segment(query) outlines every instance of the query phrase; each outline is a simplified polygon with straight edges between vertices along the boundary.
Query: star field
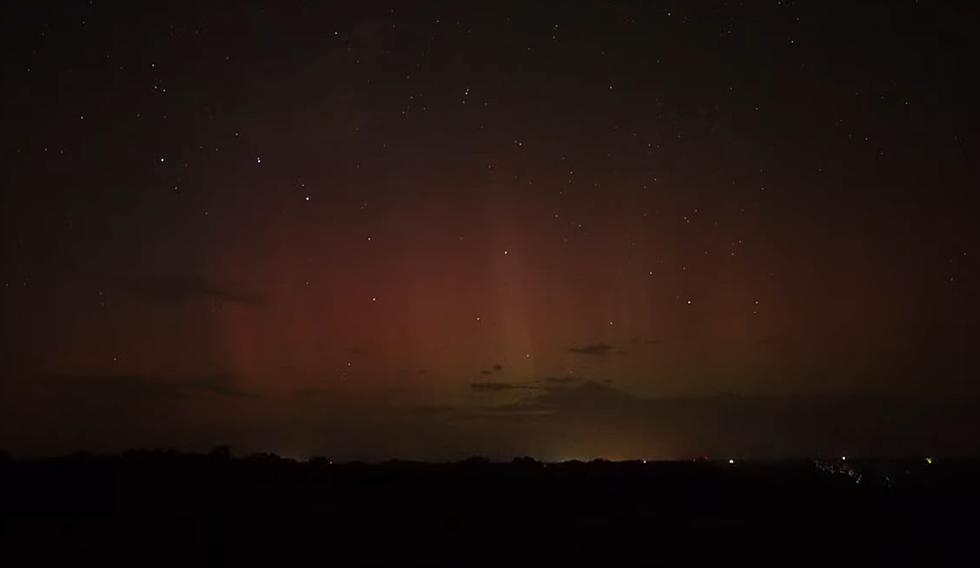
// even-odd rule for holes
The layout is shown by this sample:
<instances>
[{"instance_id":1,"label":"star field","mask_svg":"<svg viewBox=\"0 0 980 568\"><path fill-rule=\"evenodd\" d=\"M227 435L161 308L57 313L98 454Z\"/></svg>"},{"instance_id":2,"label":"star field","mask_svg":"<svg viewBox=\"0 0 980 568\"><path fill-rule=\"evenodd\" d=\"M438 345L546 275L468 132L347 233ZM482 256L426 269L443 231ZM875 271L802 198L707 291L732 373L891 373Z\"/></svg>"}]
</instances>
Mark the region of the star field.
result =
<instances>
[{"instance_id":1,"label":"star field","mask_svg":"<svg viewBox=\"0 0 980 568\"><path fill-rule=\"evenodd\" d=\"M976 120L977 80L971 64L973 8L919 3L734 2L496 3L477 6L248 2L222 10L190 5L156 6L95 1L19 5L5 22L3 132L3 388L13 417L0 445L41 452L77 444L112 447L128 443L207 444L215 437L249 446L304 452L341 446L351 455L441 456L469 450L557 452L563 429L546 425L523 439L521 421L576 393L600 405L609 391L640 399L713 397L723 392L766 397L857 396L944 397L976 394ZM634 428L596 435L589 451L652 455L670 434ZM460 416L502 416L519 407L508 423Z\"/></svg>"}]
</instances>

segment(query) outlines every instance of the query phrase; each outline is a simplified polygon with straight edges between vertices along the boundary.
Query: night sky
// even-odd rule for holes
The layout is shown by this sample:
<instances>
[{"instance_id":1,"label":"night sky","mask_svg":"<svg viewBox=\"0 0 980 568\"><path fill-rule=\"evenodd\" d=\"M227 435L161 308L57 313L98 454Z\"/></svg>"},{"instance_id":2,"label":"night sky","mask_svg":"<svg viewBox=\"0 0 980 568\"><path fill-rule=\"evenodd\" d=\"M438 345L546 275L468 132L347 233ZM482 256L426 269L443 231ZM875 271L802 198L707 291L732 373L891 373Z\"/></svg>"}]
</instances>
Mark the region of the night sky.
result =
<instances>
[{"instance_id":1,"label":"night sky","mask_svg":"<svg viewBox=\"0 0 980 568\"><path fill-rule=\"evenodd\" d=\"M976 448L963 432L980 394L977 204L977 7L934 2L771 2L268 3L21 2L6 8L2 20L2 206L0 446L19 456L146 447L204 449L225 442L240 450L364 459L531 455L545 459L807 454L814 452L908 453Z\"/></svg>"}]
</instances>

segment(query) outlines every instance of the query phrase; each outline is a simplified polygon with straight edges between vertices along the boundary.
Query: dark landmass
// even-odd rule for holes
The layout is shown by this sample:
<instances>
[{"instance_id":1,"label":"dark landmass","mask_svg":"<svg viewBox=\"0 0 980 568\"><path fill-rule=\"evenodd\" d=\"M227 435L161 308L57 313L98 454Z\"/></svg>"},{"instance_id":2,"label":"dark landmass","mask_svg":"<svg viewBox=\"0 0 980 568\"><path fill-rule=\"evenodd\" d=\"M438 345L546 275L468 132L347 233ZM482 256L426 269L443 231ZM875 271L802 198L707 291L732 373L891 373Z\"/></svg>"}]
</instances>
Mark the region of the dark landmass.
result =
<instances>
[{"instance_id":1,"label":"dark landmass","mask_svg":"<svg viewBox=\"0 0 980 568\"><path fill-rule=\"evenodd\" d=\"M502 464L476 458L457 463L433 464L406 462L334 464L322 457L300 462L269 454L236 458L225 447L206 455L162 451L133 451L113 456L80 454L62 458L0 463L0 544L11 565L195 565L273 566L299 562L321 565L612 565L697 564L710 561L782 565L900 561L901 565L954 563L972 545L979 494L980 461L951 459L744 461L542 463L526 457Z\"/></svg>"}]
</instances>

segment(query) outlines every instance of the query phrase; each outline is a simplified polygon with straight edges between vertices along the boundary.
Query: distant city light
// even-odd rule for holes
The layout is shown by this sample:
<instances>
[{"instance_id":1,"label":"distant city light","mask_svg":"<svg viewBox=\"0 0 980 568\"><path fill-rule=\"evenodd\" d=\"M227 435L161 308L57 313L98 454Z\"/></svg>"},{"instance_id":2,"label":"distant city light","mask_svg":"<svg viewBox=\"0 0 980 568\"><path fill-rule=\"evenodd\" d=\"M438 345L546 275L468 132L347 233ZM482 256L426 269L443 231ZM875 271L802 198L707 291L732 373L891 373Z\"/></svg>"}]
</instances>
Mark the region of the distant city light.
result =
<instances>
[{"instance_id":1,"label":"distant city light","mask_svg":"<svg viewBox=\"0 0 980 568\"><path fill-rule=\"evenodd\" d=\"M728 462L729 464L733 464L735 463L734 459L729 459Z\"/></svg>"},{"instance_id":2,"label":"distant city light","mask_svg":"<svg viewBox=\"0 0 980 568\"><path fill-rule=\"evenodd\" d=\"M933 459L930 457L926 457L925 460L927 464L931 464L933 463Z\"/></svg>"},{"instance_id":3,"label":"distant city light","mask_svg":"<svg viewBox=\"0 0 980 568\"><path fill-rule=\"evenodd\" d=\"M841 459L842 461L846 461L847 459L847 457L846 456L842 456Z\"/></svg>"}]
</instances>

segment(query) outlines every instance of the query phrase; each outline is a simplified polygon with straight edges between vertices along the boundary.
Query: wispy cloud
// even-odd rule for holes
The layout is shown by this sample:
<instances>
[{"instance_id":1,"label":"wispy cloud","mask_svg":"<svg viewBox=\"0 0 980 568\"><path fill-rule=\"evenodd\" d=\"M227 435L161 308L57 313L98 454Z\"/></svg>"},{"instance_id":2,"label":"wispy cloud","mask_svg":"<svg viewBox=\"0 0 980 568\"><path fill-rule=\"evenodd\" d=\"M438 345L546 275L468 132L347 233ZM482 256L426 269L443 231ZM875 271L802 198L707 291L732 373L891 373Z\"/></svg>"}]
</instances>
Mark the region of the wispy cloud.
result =
<instances>
[{"instance_id":1,"label":"wispy cloud","mask_svg":"<svg viewBox=\"0 0 980 568\"><path fill-rule=\"evenodd\" d=\"M573 353L597 356L603 356L612 351L613 346L603 343L596 343L577 347L572 347L568 350Z\"/></svg>"}]
</instances>

